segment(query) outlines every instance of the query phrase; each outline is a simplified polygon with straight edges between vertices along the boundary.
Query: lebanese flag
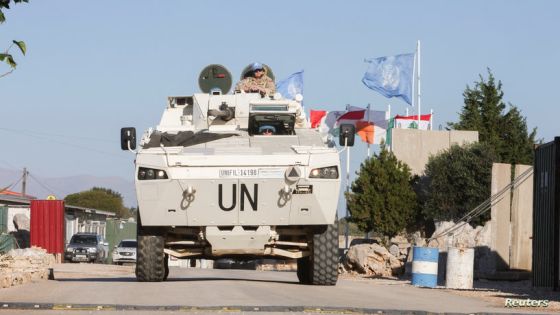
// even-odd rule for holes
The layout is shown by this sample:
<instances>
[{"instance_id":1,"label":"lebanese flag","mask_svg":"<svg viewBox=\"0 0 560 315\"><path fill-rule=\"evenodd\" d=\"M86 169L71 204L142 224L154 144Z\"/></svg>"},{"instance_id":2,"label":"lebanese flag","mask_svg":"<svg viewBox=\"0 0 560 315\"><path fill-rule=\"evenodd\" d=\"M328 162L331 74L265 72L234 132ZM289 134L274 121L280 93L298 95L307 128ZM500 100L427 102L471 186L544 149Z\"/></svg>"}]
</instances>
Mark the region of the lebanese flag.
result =
<instances>
[{"instance_id":1,"label":"lebanese flag","mask_svg":"<svg viewBox=\"0 0 560 315\"><path fill-rule=\"evenodd\" d=\"M424 115L420 115L420 121L418 125L418 115L407 116L403 116L399 115L395 116L394 121L394 128L407 129L413 129L426 130L430 129L430 125L432 114L426 114Z\"/></svg>"},{"instance_id":2,"label":"lebanese flag","mask_svg":"<svg viewBox=\"0 0 560 315\"><path fill-rule=\"evenodd\" d=\"M310 118L311 128L315 128L319 127L320 124L323 117L324 117L327 115L327 111L321 110L311 110L310 113Z\"/></svg>"}]
</instances>

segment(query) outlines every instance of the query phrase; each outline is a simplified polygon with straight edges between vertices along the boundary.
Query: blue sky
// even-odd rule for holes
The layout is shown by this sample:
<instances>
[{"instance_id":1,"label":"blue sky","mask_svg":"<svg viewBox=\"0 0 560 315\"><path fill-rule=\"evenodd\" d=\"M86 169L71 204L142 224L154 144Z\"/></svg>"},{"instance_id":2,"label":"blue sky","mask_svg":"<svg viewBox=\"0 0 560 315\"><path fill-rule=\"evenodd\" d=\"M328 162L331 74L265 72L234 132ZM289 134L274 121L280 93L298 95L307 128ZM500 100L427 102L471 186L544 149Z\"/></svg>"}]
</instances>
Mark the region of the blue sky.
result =
<instances>
[{"instance_id":1,"label":"blue sky","mask_svg":"<svg viewBox=\"0 0 560 315\"><path fill-rule=\"evenodd\" d=\"M168 95L189 95L198 91L197 78L199 71L209 63L224 64L237 78L243 67L256 60L272 66L279 80L301 69L305 70L305 103L308 108L340 110L347 104L384 109L391 103L393 113L403 114L408 105L397 99L386 99L363 86L361 79L367 67L364 58L414 52L417 39L422 41L422 111L435 110L435 126L456 120L462 105L462 94L467 84L472 84L489 67L502 82L506 101L518 105L531 128L538 127L538 137L548 141L559 134L556 119L559 113L557 98L560 68L559 3L554 1L293 1L140 1L30 0L29 4L16 5L5 12L7 20L0 28L0 48L5 49L13 38L27 42L28 54L24 57L13 51L19 64L16 71L0 80L0 167L14 169L26 166L37 175L51 177L84 174L132 178L133 156L119 149L119 129L124 126L135 126L139 132L157 124ZM355 157L363 156L365 149L357 148ZM361 161L352 159L355 169ZM2 65L0 72L9 70Z\"/></svg>"}]
</instances>

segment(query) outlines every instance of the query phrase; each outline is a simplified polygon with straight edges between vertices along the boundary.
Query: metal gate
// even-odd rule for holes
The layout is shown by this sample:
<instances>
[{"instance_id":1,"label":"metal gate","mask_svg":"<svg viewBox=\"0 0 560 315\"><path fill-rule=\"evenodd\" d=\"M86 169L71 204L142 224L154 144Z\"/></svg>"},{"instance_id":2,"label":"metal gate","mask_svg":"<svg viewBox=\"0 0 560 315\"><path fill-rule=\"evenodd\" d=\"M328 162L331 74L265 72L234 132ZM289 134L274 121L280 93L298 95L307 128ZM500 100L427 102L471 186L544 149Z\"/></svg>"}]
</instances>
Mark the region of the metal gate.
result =
<instances>
[{"instance_id":1,"label":"metal gate","mask_svg":"<svg viewBox=\"0 0 560 315\"><path fill-rule=\"evenodd\" d=\"M560 137L555 137L554 141L539 146L535 151L534 169L533 226L533 286L538 287L548 288L556 290L560 288L560 213Z\"/></svg>"}]
</instances>

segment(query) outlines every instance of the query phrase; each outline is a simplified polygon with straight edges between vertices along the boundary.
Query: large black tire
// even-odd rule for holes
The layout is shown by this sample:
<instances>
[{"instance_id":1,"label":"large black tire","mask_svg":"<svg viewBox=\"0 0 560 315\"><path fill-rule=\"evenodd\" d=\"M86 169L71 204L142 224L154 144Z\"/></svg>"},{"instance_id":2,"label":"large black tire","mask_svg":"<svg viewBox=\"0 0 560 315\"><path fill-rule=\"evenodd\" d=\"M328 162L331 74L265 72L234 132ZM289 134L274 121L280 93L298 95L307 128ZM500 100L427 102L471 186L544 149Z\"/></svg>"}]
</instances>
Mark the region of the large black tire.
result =
<instances>
[{"instance_id":1,"label":"large black tire","mask_svg":"<svg viewBox=\"0 0 560 315\"><path fill-rule=\"evenodd\" d=\"M309 257L304 257L297 260L297 276L300 283L305 284L311 284L310 269L310 261Z\"/></svg>"},{"instance_id":2,"label":"large black tire","mask_svg":"<svg viewBox=\"0 0 560 315\"><path fill-rule=\"evenodd\" d=\"M311 255L298 260L298 270L297 272L298 278L302 284L322 285L329 286L336 285L338 278L338 221L335 224L327 226L325 230L313 235L313 239L311 249Z\"/></svg>"},{"instance_id":3,"label":"large black tire","mask_svg":"<svg viewBox=\"0 0 560 315\"><path fill-rule=\"evenodd\" d=\"M164 239L162 236L148 235L138 235L136 273L137 280L141 282L158 282L163 281L165 277L164 246Z\"/></svg>"},{"instance_id":4,"label":"large black tire","mask_svg":"<svg viewBox=\"0 0 560 315\"><path fill-rule=\"evenodd\" d=\"M164 243L164 237L157 234L156 230L143 228L139 217L137 225L137 256L136 269L135 271L137 280L141 282L160 282L165 280L165 266Z\"/></svg>"},{"instance_id":5,"label":"large black tire","mask_svg":"<svg viewBox=\"0 0 560 315\"><path fill-rule=\"evenodd\" d=\"M164 265L164 280L166 280L168 279L169 271L169 257L166 253L164 259L165 260Z\"/></svg>"}]
</instances>

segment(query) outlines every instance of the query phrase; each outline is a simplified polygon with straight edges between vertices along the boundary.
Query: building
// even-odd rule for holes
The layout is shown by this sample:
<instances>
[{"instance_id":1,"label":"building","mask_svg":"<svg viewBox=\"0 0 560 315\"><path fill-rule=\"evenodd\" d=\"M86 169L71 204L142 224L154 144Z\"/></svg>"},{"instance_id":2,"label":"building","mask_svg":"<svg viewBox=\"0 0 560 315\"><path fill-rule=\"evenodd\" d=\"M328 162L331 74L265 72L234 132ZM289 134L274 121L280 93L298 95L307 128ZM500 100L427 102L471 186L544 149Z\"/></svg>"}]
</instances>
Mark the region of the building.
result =
<instances>
[{"instance_id":1,"label":"building","mask_svg":"<svg viewBox=\"0 0 560 315\"><path fill-rule=\"evenodd\" d=\"M65 238L68 242L72 235L79 232L90 232L106 236L106 222L108 218L115 218L115 213L101 210L69 205L65 205ZM6 223L6 231L0 231L1 232L16 232L16 228L13 223L14 217L18 214L23 214L30 218L30 201L36 199L35 197L15 192L5 190L0 193L0 211L3 211Z\"/></svg>"}]
</instances>

